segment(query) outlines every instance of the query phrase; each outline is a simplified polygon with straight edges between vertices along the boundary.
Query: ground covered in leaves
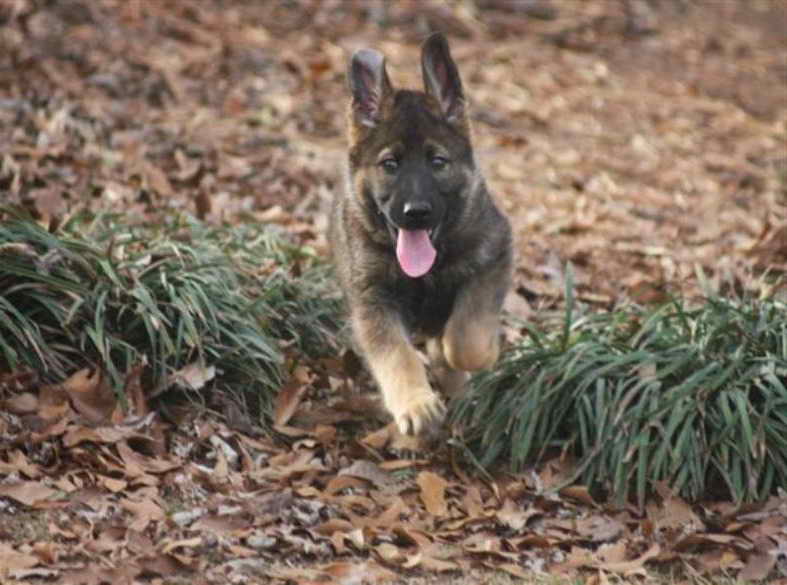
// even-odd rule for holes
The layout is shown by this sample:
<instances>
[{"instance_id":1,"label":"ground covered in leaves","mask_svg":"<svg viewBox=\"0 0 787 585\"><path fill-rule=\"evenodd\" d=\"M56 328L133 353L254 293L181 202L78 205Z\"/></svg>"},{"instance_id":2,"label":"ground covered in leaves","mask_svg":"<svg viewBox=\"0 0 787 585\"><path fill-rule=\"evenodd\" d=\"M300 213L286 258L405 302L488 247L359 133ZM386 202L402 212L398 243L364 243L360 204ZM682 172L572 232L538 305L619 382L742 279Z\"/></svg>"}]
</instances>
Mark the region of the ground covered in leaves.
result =
<instances>
[{"instance_id":1,"label":"ground covered in leaves","mask_svg":"<svg viewBox=\"0 0 787 585\"><path fill-rule=\"evenodd\" d=\"M582 485L557 488L570 470L556 461L535 473L480 479L450 454L422 460L392 458L387 448L396 438L388 426L364 436L347 432L361 412L375 411L356 396L330 405L301 403L301 414L292 419L298 400L285 393L277 406L275 438L235 431L212 417L198 417L174 430L148 411L138 377L130 377L126 392L131 404L123 409L99 375L82 370L61 384L37 387L35 393L21 392L4 404L16 416L0 418L0 434L13 439L2 449L0 493L0 565L5 583L232 583L361 584L418 582L419 576L434 574L434 583L528 583L539 572L565 576L589 570L593 583L619 582L614 575L644 581L654 570L692 575L736 573L742 578L762 579L772 571L785 571L787 502L782 496L748 508L718 501L692 506L660 486L660 498L641 508L608 506L594 500Z\"/></svg>"},{"instance_id":2,"label":"ground covered in leaves","mask_svg":"<svg viewBox=\"0 0 787 585\"><path fill-rule=\"evenodd\" d=\"M718 0L546 2L506 0L385 2L344 0L279 2L63 0L0 0L0 198L26 207L53 230L76 211L124 211L130 223L150 223L182 210L210 223L256 221L283 226L295 241L324 255L325 206L342 181L345 60L353 49L372 45L386 53L394 82L417 83L419 41L432 29L448 34L472 101L479 154L492 188L512 218L518 242L517 291L507 303L511 313L529 319L561 302L566 261L573 263L578 299L603 308L623 301L658 302L674 292L696 297L707 286L722 293L779 294L779 276L787 272L787 77L784 3ZM447 450L415 462L393 456L386 426L375 418L376 404L356 392L357 365L347 359L294 369L275 410L276 434L257 434L230 418L201 414L171 426L151 411L137 371L126 373L127 404L116 404L101 375L81 370L65 381L0 371L0 581L12 583L413 583L517 583L541 572L585 577L593 582L741 578L787 581L787 504L782 494L751 508L724 502L687 503L664 490L645 507L614 508L573 485L554 492L568 472L561 460L523 475L486 477Z\"/></svg>"}]
</instances>

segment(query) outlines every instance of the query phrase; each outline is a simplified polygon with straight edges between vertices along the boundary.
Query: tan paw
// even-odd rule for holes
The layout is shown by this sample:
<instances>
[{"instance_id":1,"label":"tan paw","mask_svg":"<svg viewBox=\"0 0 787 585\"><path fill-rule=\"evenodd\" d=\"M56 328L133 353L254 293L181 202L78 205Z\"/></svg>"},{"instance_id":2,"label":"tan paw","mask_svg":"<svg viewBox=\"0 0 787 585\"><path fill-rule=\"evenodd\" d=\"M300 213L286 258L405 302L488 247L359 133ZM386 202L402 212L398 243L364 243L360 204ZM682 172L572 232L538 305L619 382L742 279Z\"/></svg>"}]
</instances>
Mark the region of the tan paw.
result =
<instances>
[{"instance_id":1,"label":"tan paw","mask_svg":"<svg viewBox=\"0 0 787 585\"><path fill-rule=\"evenodd\" d=\"M442 400L434 392L430 391L419 395L417 399L412 399L402 405L401 412L393 412L395 421L401 433L412 435L430 434L437 431L446 414L446 408Z\"/></svg>"}]
</instances>

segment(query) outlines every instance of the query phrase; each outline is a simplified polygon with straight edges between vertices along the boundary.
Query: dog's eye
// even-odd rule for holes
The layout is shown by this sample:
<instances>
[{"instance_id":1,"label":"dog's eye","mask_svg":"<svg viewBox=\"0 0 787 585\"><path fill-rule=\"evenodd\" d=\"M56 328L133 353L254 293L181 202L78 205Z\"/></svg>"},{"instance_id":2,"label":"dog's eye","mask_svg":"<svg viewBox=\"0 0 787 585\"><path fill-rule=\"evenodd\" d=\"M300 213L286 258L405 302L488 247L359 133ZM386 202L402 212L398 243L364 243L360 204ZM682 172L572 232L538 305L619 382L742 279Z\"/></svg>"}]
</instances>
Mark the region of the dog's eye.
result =
<instances>
[{"instance_id":1,"label":"dog's eye","mask_svg":"<svg viewBox=\"0 0 787 585\"><path fill-rule=\"evenodd\" d=\"M388 173L393 173L397 170L399 166L399 162L394 158L387 158L379 162L379 166Z\"/></svg>"},{"instance_id":2,"label":"dog's eye","mask_svg":"<svg viewBox=\"0 0 787 585\"><path fill-rule=\"evenodd\" d=\"M441 170L448 166L449 162L447 158L440 156L435 156L431 158L430 162L432 166L435 170Z\"/></svg>"}]
</instances>

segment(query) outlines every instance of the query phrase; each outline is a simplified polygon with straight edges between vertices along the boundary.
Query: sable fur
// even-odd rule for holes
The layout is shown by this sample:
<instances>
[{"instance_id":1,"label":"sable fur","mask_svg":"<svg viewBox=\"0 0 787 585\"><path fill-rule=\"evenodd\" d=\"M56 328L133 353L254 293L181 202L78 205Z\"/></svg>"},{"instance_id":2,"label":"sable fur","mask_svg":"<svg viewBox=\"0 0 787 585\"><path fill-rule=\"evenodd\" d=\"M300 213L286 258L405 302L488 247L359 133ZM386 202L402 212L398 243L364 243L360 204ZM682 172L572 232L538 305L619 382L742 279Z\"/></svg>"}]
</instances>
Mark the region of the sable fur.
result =
<instances>
[{"instance_id":1,"label":"sable fur","mask_svg":"<svg viewBox=\"0 0 787 585\"><path fill-rule=\"evenodd\" d=\"M468 372L492 366L499 354L499 317L504 296L510 286L512 266L511 228L491 197L475 161L469 117L460 77L444 36L435 33L422 46L423 91L396 89L389 79L383 55L367 48L353 54L348 73L352 98L348 114L349 140L347 188L335 195L331 215L329 238L338 278L346 300L354 337L382 392L385 403L402 433L418 434L437 427L445 413L444 402L430 386L422 360L417 354L414 343L424 341L441 389L450 396L462 391ZM415 279L406 275L398 263L395 250L398 229L428 229L437 258L429 273ZM412 217L415 206L428 210L428 217Z\"/></svg>"}]
</instances>

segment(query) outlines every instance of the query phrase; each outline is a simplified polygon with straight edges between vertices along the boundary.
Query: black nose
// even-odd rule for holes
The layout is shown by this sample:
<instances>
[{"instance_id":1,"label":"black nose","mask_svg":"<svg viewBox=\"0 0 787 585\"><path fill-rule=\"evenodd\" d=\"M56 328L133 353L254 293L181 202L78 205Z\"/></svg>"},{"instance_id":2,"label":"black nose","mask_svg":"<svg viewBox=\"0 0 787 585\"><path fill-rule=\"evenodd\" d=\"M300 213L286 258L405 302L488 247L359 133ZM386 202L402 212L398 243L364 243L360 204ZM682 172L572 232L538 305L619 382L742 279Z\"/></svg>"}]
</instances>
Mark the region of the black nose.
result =
<instances>
[{"instance_id":1,"label":"black nose","mask_svg":"<svg viewBox=\"0 0 787 585\"><path fill-rule=\"evenodd\" d=\"M408 219L417 220L423 220L428 218L432 212L432 204L427 201L409 201L405 203L403 210L404 214Z\"/></svg>"}]
</instances>

